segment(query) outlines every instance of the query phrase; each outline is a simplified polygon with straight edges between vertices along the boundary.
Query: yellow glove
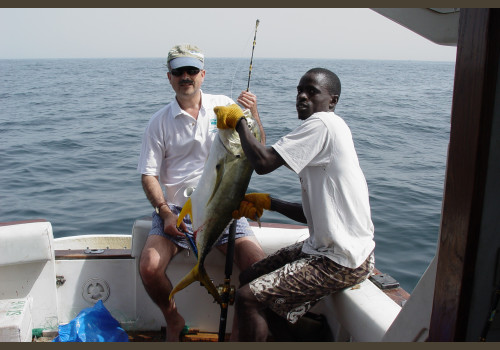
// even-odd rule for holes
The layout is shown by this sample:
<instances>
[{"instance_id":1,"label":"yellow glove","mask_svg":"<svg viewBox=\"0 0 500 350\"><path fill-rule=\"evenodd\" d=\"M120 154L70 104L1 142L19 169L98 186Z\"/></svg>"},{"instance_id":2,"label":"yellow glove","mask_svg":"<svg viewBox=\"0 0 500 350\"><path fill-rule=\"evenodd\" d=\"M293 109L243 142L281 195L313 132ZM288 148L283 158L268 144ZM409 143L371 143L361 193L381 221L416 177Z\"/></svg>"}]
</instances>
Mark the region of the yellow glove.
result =
<instances>
[{"instance_id":1,"label":"yellow glove","mask_svg":"<svg viewBox=\"0 0 500 350\"><path fill-rule=\"evenodd\" d=\"M232 215L234 219L238 219L244 216L250 219L254 220L258 220L262 215L264 209L270 210L271 200L270 195L266 193L249 193L251 194L246 194L244 200L240 204L240 209L233 211Z\"/></svg>"},{"instance_id":2,"label":"yellow glove","mask_svg":"<svg viewBox=\"0 0 500 350\"><path fill-rule=\"evenodd\" d=\"M240 118L244 117L242 109L236 104L234 104L227 106L219 106L214 108L214 112L216 113L217 117L217 128L222 129L234 129L240 119Z\"/></svg>"}]
</instances>

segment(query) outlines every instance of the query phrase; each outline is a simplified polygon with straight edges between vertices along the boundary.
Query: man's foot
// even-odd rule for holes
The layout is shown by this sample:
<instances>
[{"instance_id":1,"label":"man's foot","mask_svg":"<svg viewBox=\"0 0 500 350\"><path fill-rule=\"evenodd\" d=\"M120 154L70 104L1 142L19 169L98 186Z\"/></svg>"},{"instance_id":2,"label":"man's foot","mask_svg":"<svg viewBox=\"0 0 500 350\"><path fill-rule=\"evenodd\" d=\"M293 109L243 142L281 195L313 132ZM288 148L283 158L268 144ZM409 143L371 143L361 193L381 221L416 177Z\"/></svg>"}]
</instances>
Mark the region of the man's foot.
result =
<instances>
[{"instance_id":1,"label":"man's foot","mask_svg":"<svg viewBox=\"0 0 500 350\"><path fill-rule=\"evenodd\" d=\"M178 314L178 318L173 322L172 321L167 324L166 335L166 341L169 342L179 342L181 333L185 325L185 321L183 317L179 315Z\"/></svg>"}]
</instances>

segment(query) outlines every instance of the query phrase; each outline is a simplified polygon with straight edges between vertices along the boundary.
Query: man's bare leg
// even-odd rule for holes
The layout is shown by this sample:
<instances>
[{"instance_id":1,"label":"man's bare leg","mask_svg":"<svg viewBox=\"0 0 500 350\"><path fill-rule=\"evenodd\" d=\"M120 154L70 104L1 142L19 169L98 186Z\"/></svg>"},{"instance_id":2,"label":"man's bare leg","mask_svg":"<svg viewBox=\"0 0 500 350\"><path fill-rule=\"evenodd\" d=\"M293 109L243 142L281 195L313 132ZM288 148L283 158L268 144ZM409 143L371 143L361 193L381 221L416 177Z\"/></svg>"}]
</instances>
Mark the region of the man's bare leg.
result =
<instances>
[{"instance_id":1,"label":"man's bare leg","mask_svg":"<svg viewBox=\"0 0 500 350\"><path fill-rule=\"evenodd\" d=\"M179 341L180 334L185 324L185 320L178 312L174 300L169 301L168 297L173 287L165 272L168 265L171 260L181 249L169 240L163 237L156 235L149 235L140 257L140 273L145 289L154 302L159 306L165 318L167 325L167 341Z\"/></svg>"},{"instance_id":2,"label":"man's bare leg","mask_svg":"<svg viewBox=\"0 0 500 350\"><path fill-rule=\"evenodd\" d=\"M238 317L238 336L237 341L244 341L265 342L267 339L269 331L268 325L266 319L263 315L264 306L258 301L250 289L249 283L237 289L235 304L235 310Z\"/></svg>"}]
</instances>

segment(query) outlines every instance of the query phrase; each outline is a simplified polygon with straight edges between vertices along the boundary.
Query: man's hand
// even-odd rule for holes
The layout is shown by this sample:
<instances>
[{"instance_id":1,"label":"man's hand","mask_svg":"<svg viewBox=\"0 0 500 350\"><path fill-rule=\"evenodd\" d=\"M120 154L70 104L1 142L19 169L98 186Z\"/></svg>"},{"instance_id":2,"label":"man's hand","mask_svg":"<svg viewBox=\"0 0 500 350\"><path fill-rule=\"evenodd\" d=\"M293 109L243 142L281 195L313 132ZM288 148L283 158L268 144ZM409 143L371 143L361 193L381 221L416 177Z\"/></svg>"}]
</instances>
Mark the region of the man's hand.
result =
<instances>
[{"instance_id":1,"label":"man's hand","mask_svg":"<svg viewBox=\"0 0 500 350\"><path fill-rule=\"evenodd\" d=\"M244 200L240 204L240 209L233 211L232 215L234 219L238 219L244 216L252 220L256 220L262 216L264 209L269 210L271 205L271 199L269 194L265 193L249 193L251 194L246 194Z\"/></svg>"},{"instance_id":2,"label":"man's hand","mask_svg":"<svg viewBox=\"0 0 500 350\"><path fill-rule=\"evenodd\" d=\"M257 123L259 127L261 136L261 144L266 145L266 136L260 118L257 107L257 96L250 92L243 90L237 100L238 103L246 109L249 109L253 117Z\"/></svg>"},{"instance_id":3,"label":"man's hand","mask_svg":"<svg viewBox=\"0 0 500 350\"><path fill-rule=\"evenodd\" d=\"M176 225L178 217L178 216L171 212L168 212L166 217L164 219L163 217L164 223L164 232L167 234L171 236L183 236L184 238L184 234L178 230ZM182 222L179 228L186 233L187 229L187 228L184 222Z\"/></svg>"},{"instance_id":4,"label":"man's hand","mask_svg":"<svg viewBox=\"0 0 500 350\"><path fill-rule=\"evenodd\" d=\"M220 129L234 129L241 118L244 117L242 109L236 104L234 104L227 106L219 106L214 108L214 111L217 116L217 127Z\"/></svg>"},{"instance_id":5,"label":"man's hand","mask_svg":"<svg viewBox=\"0 0 500 350\"><path fill-rule=\"evenodd\" d=\"M237 100L238 103L246 109L249 109L253 115L257 114L257 97L253 93L246 91L242 91Z\"/></svg>"}]
</instances>

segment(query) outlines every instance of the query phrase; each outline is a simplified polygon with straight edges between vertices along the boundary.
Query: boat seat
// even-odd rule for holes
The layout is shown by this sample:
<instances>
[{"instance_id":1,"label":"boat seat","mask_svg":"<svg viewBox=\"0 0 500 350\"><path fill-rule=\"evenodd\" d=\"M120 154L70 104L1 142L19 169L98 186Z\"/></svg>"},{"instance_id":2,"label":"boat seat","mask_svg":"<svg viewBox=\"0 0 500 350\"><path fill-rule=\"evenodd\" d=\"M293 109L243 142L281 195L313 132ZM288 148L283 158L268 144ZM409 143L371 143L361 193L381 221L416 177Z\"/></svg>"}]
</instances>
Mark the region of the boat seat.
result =
<instances>
[{"instance_id":1,"label":"boat seat","mask_svg":"<svg viewBox=\"0 0 500 350\"><path fill-rule=\"evenodd\" d=\"M33 328L40 328L48 330L58 329L56 285L55 266L53 244L53 235L51 223L44 220L31 220L0 223L0 238L1 242L0 249L0 300L21 299L30 299Z\"/></svg>"},{"instance_id":2,"label":"boat seat","mask_svg":"<svg viewBox=\"0 0 500 350\"><path fill-rule=\"evenodd\" d=\"M149 217L139 219L135 220L132 230L131 256L139 260L142 250L146 242L149 233L151 229L152 221L153 220Z\"/></svg>"},{"instance_id":3,"label":"boat seat","mask_svg":"<svg viewBox=\"0 0 500 350\"><path fill-rule=\"evenodd\" d=\"M380 342L394 321L401 310L400 306L369 280L365 281L351 288L348 288L324 298L314 307L310 310L313 312L324 314L329 324L334 330L334 338L338 341L375 342Z\"/></svg>"},{"instance_id":4,"label":"boat seat","mask_svg":"<svg viewBox=\"0 0 500 350\"><path fill-rule=\"evenodd\" d=\"M175 295L176 303L187 323L192 328L196 328L209 332L218 332L220 309L213 299L199 283L194 283ZM253 227L253 230L265 253L269 254L285 245L288 245L307 238L308 234L307 227L303 226L288 225L288 228L297 228L286 232L270 224L263 224L263 228ZM158 307L151 302L146 303L150 298L145 290L140 277L138 277L136 286L137 298L142 301L144 307L137 309L137 323L147 324L149 328L153 325L158 327L164 325L164 319ZM131 254L138 266L141 253L151 228L151 218L147 217L135 220L132 231L132 237ZM167 274L174 285L192 269L196 261L193 254L183 250L173 258L167 269ZM216 249L212 249L205 262L205 268L216 285L224 282L225 255ZM231 333L234 308L230 306L227 317L226 331ZM238 285L239 268L234 264L231 280L232 285ZM255 226L252 221L250 226Z\"/></svg>"}]
</instances>

